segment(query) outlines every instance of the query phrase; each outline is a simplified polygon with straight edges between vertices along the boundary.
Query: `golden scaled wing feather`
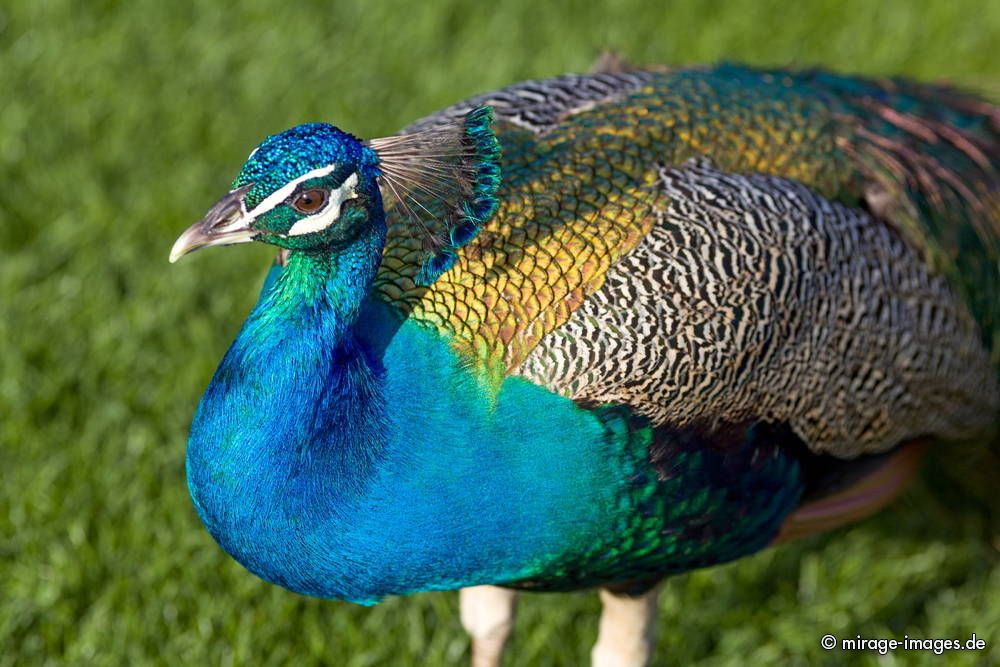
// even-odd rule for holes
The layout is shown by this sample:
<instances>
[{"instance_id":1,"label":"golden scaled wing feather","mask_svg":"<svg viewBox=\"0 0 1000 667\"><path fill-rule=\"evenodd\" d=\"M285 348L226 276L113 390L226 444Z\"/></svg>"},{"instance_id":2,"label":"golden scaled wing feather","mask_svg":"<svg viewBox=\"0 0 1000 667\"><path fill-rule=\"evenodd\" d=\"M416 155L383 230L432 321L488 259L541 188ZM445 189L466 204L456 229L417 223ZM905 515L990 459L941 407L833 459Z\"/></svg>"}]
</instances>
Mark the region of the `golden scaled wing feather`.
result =
<instances>
[{"instance_id":1,"label":"golden scaled wing feather","mask_svg":"<svg viewBox=\"0 0 1000 667\"><path fill-rule=\"evenodd\" d=\"M456 264L428 288L414 283L422 239L403 218L390 210L390 232L375 290L407 316L440 329L469 363L497 383L514 370L541 339L564 323L587 296L602 286L607 269L642 241L666 205L657 179L660 168L706 155L724 172L769 174L800 181L822 196L856 207L873 198L892 223L910 227L911 243L930 254L953 254L959 243L932 226L946 224L951 198L991 211L975 251L988 271L992 251L987 245L997 226L996 172L991 162L984 165L970 145L984 153L990 135L944 123L916 125L894 116L889 83L862 82L854 88L818 73L760 72L736 68L712 70L644 71L573 76L522 84L471 99L412 125L422 129L481 104L494 105L503 153L499 209L477 238L460 251ZM920 143L951 146L934 164L906 158L927 147ZM926 183L935 164L957 175L950 183ZM917 117L928 117L916 102L907 113ZM957 187L967 170L971 191ZM864 105L881 105L881 114L866 110ZM896 210L911 212L905 220Z\"/></svg>"}]
</instances>

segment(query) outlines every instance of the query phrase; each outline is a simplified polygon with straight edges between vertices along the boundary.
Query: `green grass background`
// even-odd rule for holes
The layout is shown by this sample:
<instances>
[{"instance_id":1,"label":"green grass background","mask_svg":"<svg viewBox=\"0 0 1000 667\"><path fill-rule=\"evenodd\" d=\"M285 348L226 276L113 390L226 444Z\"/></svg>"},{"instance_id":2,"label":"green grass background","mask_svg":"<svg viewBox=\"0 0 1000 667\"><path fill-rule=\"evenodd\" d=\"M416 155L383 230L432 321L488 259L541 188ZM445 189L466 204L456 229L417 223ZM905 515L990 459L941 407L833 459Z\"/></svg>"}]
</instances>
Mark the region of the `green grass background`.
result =
<instances>
[{"instance_id":1,"label":"green grass background","mask_svg":"<svg viewBox=\"0 0 1000 667\"><path fill-rule=\"evenodd\" d=\"M468 645L458 623L455 593L390 600L372 609L304 598L259 581L226 557L202 529L188 500L183 467L186 431L197 400L255 297L271 252L261 247L213 250L170 267L166 260L173 239L225 190L247 154L263 136L304 121L327 120L363 137L383 135L451 101L522 79L585 70L602 49L613 48L640 64L730 60L772 64L820 64L840 70L948 79L995 94L1000 76L1000 3L963 0L778 2L773 0L566 2L252 2L8 0L0 4L0 572L0 665L440 665L466 662ZM1000 534L997 463L981 448L940 449L916 486L895 506L869 522L670 581L663 596L657 664L941 664L931 653L847 654L820 650L820 636L967 638L974 632L989 642L987 653L945 655L949 665L1000 663ZM524 598L508 665L583 665L595 636L599 606L594 593Z\"/></svg>"}]
</instances>

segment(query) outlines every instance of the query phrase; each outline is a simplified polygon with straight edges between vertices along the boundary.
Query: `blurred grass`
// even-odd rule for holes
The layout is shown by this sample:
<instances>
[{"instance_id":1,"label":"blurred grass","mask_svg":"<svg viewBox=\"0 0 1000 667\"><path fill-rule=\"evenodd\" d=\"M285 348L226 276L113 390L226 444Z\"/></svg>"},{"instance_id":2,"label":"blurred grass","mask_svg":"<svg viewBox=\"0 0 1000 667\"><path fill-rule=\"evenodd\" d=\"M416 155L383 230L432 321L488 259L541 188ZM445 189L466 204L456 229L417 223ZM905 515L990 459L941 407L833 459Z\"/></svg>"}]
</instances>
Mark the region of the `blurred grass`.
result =
<instances>
[{"instance_id":1,"label":"blurred grass","mask_svg":"<svg viewBox=\"0 0 1000 667\"><path fill-rule=\"evenodd\" d=\"M820 64L842 70L952 80L987 91L999 90L1000 2L835 1L788 3L772 0L585 3L513 0L497 3L247 2L231 7L209 2L9 0L0 7L0 527L0 665L440 665L468 659L454 593L391 600L373 609L307 599L260 582L224 556L199 524L187 497L183 468L185 433L198 397L252 302L270 254L264 247L207 252L172 268L165 261L172 239L223 192L250 149L265 135L307 120L329 120L361 136L381 135L454 100L518 80L584 70L602 49L614 48L635 62L677 63L726 59L762 63ZM920 483L889 511L861 525L671 581L663 597L659 662L707 664L938 664L933 653L847 654L819 650L820 636L967 638L973 631L990 643L987 654L949 653L948 664L1000 663L1000 568L996 461L983 451L940 450ZM527 597L522 606L509 664L572 665L584 663L595 634L599 603L593 594Z\"/></svg>"}]
</instances>

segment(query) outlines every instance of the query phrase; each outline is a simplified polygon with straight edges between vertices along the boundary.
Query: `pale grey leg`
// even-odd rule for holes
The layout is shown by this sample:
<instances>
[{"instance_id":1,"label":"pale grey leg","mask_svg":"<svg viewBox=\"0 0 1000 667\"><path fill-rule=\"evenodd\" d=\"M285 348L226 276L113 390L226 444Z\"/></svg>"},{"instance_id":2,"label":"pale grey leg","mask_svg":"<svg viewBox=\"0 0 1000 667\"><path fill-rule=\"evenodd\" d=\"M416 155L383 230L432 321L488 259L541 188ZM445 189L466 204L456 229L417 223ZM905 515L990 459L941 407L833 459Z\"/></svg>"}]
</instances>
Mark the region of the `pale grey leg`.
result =
<instances>
[{"instance_id":1,"label":"pale grey leg","mask_svg":"<svg viewBox=\"0 0 1000 667\"><path fill-rule=\"evenodd\" d=\"M517 591L494 586L477 586L460 590L460 613L462 625L471 637L472 643L472 667L500 667L504 647L513 627L517 595Z\"/></svg>"},{"instance_id":2,"label":"pale grey leg","mask_svg":"<svg viewBox=\"0 0 1000 667\"><path fill-rule=\"evenodd\" d=\"M655 631L659 585L645 593L635 597L614 593L605 589L600 591L603 608L600 620L598 639L591 653L593 667L642 667L648 664L655 646Z\"/></svg>"}]
</instances>

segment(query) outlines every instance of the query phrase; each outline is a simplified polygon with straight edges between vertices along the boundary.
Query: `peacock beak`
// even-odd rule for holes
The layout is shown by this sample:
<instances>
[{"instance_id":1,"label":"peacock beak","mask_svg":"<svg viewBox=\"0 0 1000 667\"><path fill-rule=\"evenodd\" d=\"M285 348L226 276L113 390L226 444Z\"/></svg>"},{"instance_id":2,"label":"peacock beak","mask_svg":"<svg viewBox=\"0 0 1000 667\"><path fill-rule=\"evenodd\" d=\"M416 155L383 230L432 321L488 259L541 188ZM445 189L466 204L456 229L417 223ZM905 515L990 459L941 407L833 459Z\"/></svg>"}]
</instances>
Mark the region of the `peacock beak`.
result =
<instances>
[{"instance_id":1,"label":"peacock beak","mask_svg":"<svg viewBox=\"0 0 1000 667\"><path fill-rule=\"evenodd\" d=\"M227 245L250 242L257 233L249 227L251 221L248 217L243 203L243 197L250 187L249 183L226 194L212 207L202 219L183 232L173 245L170 254L169 261L173 263L186 254L204 247L219 245Z\"/></svg>"}]
</instances>

